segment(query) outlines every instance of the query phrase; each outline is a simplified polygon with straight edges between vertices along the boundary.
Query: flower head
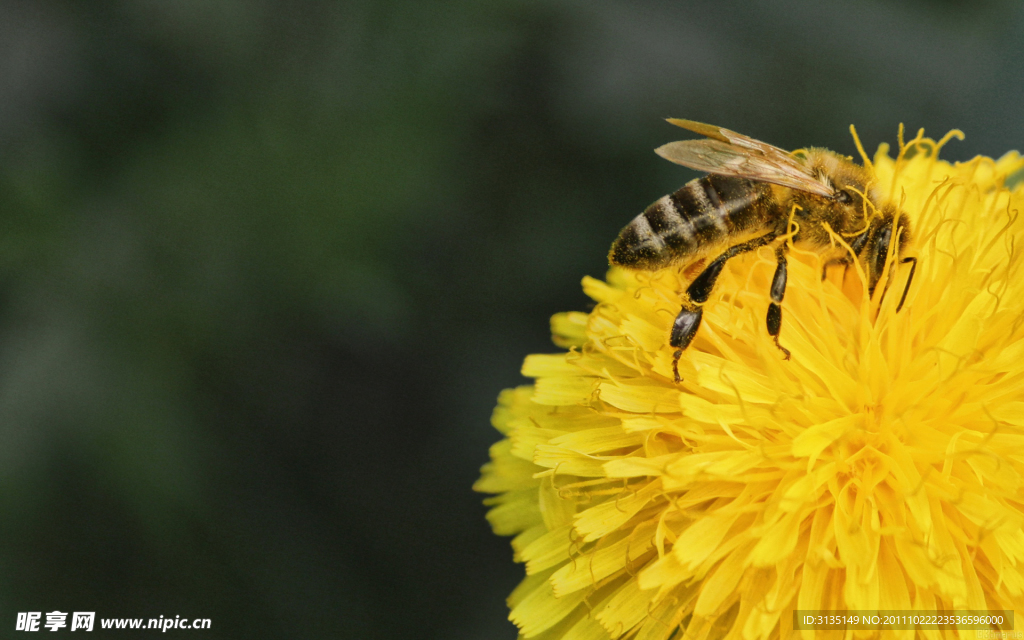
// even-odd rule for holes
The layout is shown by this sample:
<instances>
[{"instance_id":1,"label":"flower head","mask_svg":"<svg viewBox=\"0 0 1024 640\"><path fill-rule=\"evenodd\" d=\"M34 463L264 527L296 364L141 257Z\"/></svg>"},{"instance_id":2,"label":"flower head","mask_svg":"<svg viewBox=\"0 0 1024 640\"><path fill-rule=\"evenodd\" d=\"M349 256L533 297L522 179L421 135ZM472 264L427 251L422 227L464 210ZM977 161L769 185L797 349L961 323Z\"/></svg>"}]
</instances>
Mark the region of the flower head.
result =
<instances>
[{"instance_id":1,"label":"flower head","mask_svg":"<svg viewBox=\"0 0 1024 640\"><path fill-rule=\"evenodd\" d=\"M765 638L790 635L793 609L1024 609L1024 219L1024 188L1007 188L1008 177L1024 170L1024 161L1018 153L954 164L937 159L940 144L919 134L892 158L884 144L869 164L877 187L909 217L914 233L911 251L920 259L905 305L897 315L899 298L908 276L906 266L891 269L891 281L869 298L861 265L835 269L822 281L822 257L793 247L781 340L793 354L786 362L763 327L775 261L769 247L730 262L705 306L703 325L678 365L683 382L674 383L668 334L690 275L677 267L649 273L611 269L606 282L585 278L584 291L598 303L591 313L562 313L551 319L554 341L567 352L528 356L521 371L536 383L502 392L492 423L506 437L495 445L475 489L492 494L488 518L497 534L512 535L516 560L526 564L526 577L510 596L511 618L524 638L625 638L722 637Z\"/></svg>"}]
</instances>

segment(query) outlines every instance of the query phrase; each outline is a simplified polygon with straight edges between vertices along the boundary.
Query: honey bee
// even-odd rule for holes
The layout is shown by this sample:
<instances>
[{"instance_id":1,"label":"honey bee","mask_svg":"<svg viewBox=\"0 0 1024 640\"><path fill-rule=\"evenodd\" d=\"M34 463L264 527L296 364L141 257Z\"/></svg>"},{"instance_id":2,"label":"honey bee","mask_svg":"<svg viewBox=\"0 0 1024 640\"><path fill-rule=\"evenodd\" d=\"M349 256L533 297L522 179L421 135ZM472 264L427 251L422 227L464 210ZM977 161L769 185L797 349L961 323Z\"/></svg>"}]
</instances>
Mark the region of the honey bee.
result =
<instances>
[{"instance_id":1,"label":"honey bee","mask_svg":"<svg viewBox=\"0 0 1024 640\"><path fill-rule=\"evenodd\" d=\"M669 343L674 350L672 367L676 383L681 382L677 363L699 329L703 307L728 259L774 243L777 266L770 287L766 322L769 335L788 360L791 353L779 343L783 300L787 283L787 237L794 243L817 252L825 259L822 280L829 265L849 266L858 259L867 277L871 296L883 275L894 236L896 244L891 265L911 263L910 273L896 312L903 308L917 265L917 257L902 257L911 238L908 218L871 188L871 173L846 157L824 149L812 148L792 153L723 128L687 120L669 119L670 123L702 135L707 139L671 142L655 150L666 160L709 173L651 204L621 231L608 254L611 264L635 270L653 270L710 260L688 286L682 309L673 322ZM834 241L835 235L845 240L848 248Z\"/></svg>"}]
</instances>

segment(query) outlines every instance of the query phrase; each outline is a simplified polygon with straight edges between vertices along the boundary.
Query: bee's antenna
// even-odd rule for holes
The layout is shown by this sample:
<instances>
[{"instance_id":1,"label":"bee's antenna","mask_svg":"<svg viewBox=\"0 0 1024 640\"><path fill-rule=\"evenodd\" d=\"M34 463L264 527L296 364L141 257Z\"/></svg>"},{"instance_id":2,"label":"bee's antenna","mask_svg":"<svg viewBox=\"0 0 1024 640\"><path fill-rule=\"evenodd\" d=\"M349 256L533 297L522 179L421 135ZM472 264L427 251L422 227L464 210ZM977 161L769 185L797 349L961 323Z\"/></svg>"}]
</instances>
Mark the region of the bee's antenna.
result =
<instances>
[{"instance_id":1,"label":"bee's antenna","mask_svg":"<svg viewBox=\"0 0 1024 640\"><path fill-rule=\"evenodd\" d=\"M916 270L918 259L915 257L908 257L902 260L901 259L901 264L912 263L912 265L908 280L901 298L896 310L897 314L900 311L907 297Z\"/></svg>"}]
</instances>

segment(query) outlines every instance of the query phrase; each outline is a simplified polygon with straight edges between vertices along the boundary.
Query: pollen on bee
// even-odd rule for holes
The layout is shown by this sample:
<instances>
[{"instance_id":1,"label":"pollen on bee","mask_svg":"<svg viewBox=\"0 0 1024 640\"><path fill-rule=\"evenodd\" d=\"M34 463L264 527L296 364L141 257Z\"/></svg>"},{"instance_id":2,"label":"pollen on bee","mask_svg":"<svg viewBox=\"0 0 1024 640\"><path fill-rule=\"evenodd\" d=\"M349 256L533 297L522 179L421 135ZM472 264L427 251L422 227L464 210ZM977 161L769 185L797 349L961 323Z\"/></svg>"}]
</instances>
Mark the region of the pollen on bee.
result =
<instances>
[{"instance_id":1,"label":"pollen on bee","mask_svg":"<svg viewBox=\"0 0 1024 640\"><path fill-rule=\"evenodd\" d=\"M687 266L682 272L684 277L687 281L691 281L697 277L703 270L706 265L706 259L702 258Z\"/></svg>"}]
</instances>

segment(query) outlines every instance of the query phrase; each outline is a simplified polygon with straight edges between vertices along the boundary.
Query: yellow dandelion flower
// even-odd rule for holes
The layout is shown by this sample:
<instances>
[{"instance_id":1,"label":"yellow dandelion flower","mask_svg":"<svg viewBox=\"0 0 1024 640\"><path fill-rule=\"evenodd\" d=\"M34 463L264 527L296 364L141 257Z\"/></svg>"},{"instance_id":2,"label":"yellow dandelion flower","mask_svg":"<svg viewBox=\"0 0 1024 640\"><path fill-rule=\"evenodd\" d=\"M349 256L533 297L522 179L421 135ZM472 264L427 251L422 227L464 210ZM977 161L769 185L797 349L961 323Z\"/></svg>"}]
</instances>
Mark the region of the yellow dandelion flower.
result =
<instances>
[{"instance_id":1,"label":"yellow dandelion flower","mask_svg":"<svg viewBox=\"0 0 1024 640\"><path fill-rule=\"evenodd\" d=\"M505 438L494 445L476 490L492 494L488 518L496 534L511 535L516 560L525 563L526 577L509 597L510 617L524 638L578 639L769 638L812 633L793 630L793 610L887 610L1024 609L1024 219L1024 187L1007 187L1010 177L1024 170L1019 153L952 164L938 159L940 144L919 134L892 158L884 144L871 162L877 186L911 219L919 265L905 305L897 315L898 295L867 297L861 269L833 270L823 282L820 256L792 249L781 341L793 354L786 362L763 327L775 258L768 247L728 263L704 309L703 324L678 366L684 382L674 383L667 336L689 279L677 267L650 273L611 269L606 282L585 278L582 288L597 304L592 313L562 313L551 319L555 343L568 351L527 357L521 372L536 383L502 392L492 422ZM874 632L895 637L915 637L912 630Z\"/></svg>"}]
</instances>

